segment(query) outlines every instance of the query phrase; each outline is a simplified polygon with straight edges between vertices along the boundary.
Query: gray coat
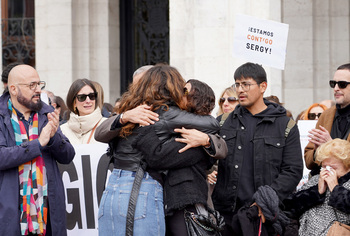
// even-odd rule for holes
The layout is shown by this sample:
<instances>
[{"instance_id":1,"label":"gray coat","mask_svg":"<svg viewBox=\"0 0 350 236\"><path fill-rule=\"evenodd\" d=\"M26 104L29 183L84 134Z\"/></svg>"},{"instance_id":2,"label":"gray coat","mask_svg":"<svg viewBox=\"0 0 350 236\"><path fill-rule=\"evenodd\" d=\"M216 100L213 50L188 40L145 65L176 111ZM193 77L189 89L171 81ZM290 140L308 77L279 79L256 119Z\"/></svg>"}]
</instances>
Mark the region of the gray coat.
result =
<instances>
[{"instance_id":1,"label":"gray coat","mask_svg":"<svg viewBox=\"0 0 350 236\"><path fill-rule=\"evenodd\" d=\"M336 213L338 217L338 221L345 224L350 225L350 211L346 213L334 208L334 206L338 205L337 202L342 202L345 204L350 201L343 201L342 198L343 194L338 194L347 190L349 197L350 193L350 174L348 173L345 177L349 178L340 187L339 185L334 188L332 193L327 189L325 200L320 204L308 210L303 214L301 216L299 220L300 224L299 233L300 236L326 236L330 227L333 222L337 220ZM315 175L302 187L300 191L308 189L318 184L319 175ZM350 209L350 205L345 208Z\"/></svg>"}]
</instances>

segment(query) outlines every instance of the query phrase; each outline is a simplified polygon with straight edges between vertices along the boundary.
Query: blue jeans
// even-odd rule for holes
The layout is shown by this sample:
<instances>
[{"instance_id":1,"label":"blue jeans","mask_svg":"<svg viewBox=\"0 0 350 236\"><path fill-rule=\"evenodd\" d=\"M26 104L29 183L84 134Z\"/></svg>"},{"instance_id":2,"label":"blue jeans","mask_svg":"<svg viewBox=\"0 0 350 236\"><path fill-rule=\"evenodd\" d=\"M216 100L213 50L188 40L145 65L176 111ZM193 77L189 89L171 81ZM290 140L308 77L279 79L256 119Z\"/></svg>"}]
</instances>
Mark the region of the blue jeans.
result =
<instances>
[{"instance_id":1,"label":"blue jeans","mask_svg":"<svg viewBox=\"0 0 350 236\"><path fill-rule=\"evenodd\" d=\"M118 169L114 169L109 179L107 187L104 192L100 203L98 219L99 224L98 228L100 236L114 235L119 235L124 236L126 228L126 218L129 200L134 178L135 172L127 171ZM136 207L134 225L134 235L165 236L165 221L163 203L163 189L159 182L155 181L146 171L144 177L142 180L141 187L138 198Z\"/></svg>"}]
</instances>

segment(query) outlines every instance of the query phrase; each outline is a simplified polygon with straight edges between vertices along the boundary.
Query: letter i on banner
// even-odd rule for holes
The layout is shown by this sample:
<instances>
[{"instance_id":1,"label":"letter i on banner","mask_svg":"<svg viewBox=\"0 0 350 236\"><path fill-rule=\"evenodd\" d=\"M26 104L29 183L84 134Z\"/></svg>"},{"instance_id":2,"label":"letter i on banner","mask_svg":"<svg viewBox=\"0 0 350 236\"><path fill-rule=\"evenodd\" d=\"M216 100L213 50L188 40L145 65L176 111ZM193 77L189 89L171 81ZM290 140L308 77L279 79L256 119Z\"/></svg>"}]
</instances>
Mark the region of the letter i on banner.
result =
<instances>
[{"instance_id":1,"label":"letter i on banner","mask_svg":"<svg viewBox=\"0 0 350 236\"><path fill-rule=\"evenodd\" d=\"M260 19L250 16L238 14L236 18L234 33L233 48L233 56L244 60L261 64L283 70L285 65L286 50L287 44L289 25L275 21Z\"/></svg>"}]
</instances>

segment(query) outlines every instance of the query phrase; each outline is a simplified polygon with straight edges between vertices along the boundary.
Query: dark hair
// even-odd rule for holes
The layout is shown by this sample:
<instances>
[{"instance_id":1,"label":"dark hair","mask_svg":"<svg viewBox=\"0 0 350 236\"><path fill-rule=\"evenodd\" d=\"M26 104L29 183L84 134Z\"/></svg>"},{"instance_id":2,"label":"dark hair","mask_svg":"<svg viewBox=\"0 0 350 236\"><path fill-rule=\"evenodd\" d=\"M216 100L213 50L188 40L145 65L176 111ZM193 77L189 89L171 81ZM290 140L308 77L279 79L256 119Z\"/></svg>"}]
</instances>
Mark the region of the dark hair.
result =
<instances>
[{"instance_id":1,"label":"dark hair","mask_svg":"<svg viewBox=\"0 0 350 236\"><path fill-rule=\"evenodd\" d=\"M215 105L215 96L214 92L210 86L205 83L195 79L191 79L186 82L191 84L191 89L188 95L187 96L187 111L198 114L199 115L209 115L213 109Z\"/></svg>"},{"instance_id":2,"label":"dark hair","mask_svg":"<svg viewBox=\"0 0 350 236\"><path fill-rule=\"evenodd\" d=\"M249 63L246 63L237 68L234 74L234 78L235 80L245 78L252 78L252 79L259 84L263 82L267 82L267 80L266 73L264 69L261 65L248 62Z\"/></svg>"},{"instance_id":3,"label":"dark hair","mask_svg":"<svg viewBox=\"0 0 350 236\"><path fill-rule=\"evenodd\" d=\"M64 112L68 110L68 109L63 99L59 96L55 96L56 102L56 108L61 108L60 117L61 120L63 116L63 114Z\"/></svg>"},{"instance_id":4,"label":"dark hair","mask_svg":"<svg viewBox=\"0 0 350 236\"><path fill-rule=\"evenodd\" d=\"M283 106L284 105L280 102L278 97L274 95L271 95L264 98L267 100Z\"/></svg>"},{"instance_id":5,"label":"dark hair","mask_svg":"<svg viewBox=\"0 0 350 236\"><path fill-rule=\"evenodd\" d=\"M350 63L346 64L344 64L338 67L337 70L349 70L350 72Z\"/></svg>"},{"instance_id":6,"label":"dark hair","mask_svg":"<svg viewBox=\"0 0 350 236\"><path fill-rule=\"evenodd\" d=\"M79 115L79 111L76 111L74 108L74 103L76 96L81 89L85 86L87 85L91 87L95 93L97 92L95 87L93 83L89 80L85 78L83 79L79 79L73 82L72 85L71 85L67 95L66 102L68 109L72 112ZM98 97L97 95L95 105L95 110L98 105Z\"/></svg>"},{"instance_id":7,"label":"dark hair","mask_svg":"<svg viewBox=\"0 0 350 236\"><path fill-rule=\"evenodd\" d=\"M24 64L19 62L18 62L14 62L9 64L3 69L2 74L2 79L1 79L3 83L8 83L8 78L10 71L16 66Z\"/></svg>"},{"instance_id":8,"label":"dark hair","mask_svg":"<svg viewBox=\"0 0 350 236\"><path fill-rule=\"evenodd\" d=\"M183 103L185 81L176 68L166 65L156 65L145 72L139 82L132 84L127 92L123 94L119 111L121 113L134 108L140 105L145 104L152 105L152 111L157 110L163 106L167 107L170 103L176 105L182 109L186 108ZM122 127L119 134L121 137L125 137L131 134L133 129L137 124L129 123Z\"/></svg>"}]
</instances>

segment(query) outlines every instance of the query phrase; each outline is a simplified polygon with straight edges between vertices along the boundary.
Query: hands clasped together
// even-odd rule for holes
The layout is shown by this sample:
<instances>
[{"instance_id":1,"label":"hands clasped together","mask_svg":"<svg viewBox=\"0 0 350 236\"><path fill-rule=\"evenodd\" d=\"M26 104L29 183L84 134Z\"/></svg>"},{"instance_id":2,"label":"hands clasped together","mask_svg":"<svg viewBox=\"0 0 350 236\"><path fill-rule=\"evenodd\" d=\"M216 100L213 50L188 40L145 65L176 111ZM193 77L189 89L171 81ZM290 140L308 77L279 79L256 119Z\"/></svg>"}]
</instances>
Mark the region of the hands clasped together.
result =
<instances>
[{"instance_id":1,"label":"hands clasped together","mask_svg":"<svg viewBox=\"0 0 350 236\"><path fill-rule=\"evenodd\" d=\"M331 192L332 192L335 186L338 185L338 179L336 170L335 170L329 166L326 166L326 168L321 168L318 184L318 190L320 194L326 193L325 192L327 188L328 187Z\"/></svg>"},{"instance_id":2,"label":"hands clasped together","mask_svg":"<svg viewBox=\"0 0 350 236\"><path fill-rule=\"evenodd\" d=\"M309 131L309 133L308 137L310 138L309 140L310 142L315 144L315 150L322 144L328 141L332 140L332 139L328 131L324 127L320 125L318 130L317 128L316 128Z\"/></svg>"}]
</instances>

